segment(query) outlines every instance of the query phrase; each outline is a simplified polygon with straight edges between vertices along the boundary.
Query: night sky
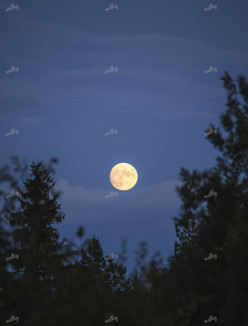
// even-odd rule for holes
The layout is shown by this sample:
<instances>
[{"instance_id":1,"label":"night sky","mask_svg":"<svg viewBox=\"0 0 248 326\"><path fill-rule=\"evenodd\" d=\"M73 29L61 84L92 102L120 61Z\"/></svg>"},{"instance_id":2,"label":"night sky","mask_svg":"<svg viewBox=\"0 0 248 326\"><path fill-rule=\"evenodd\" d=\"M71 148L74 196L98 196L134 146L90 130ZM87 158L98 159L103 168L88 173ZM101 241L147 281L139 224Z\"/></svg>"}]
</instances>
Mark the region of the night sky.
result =
<instances>
[{"instance_id":1,"label":"night sky","mask_svg":"<svg viewBox=\"0 0 248 326\"><path fill-rule=\"evenodd\" d=\"M220 78L227 70L235 80L241 73L247 76L248 60L248 0L214 0L212 9L203 10L210 7L211 1L202 0L176 1L159 0L149 1L113 0L118 9L105 10L113 3L107 0L71 1L60 0L46 1L14 0L19 9L5 10L11 6L12 1L0 1L0 165L8 164L10 156L16 155L27 160L28 164L39 159L47 163L52 156L60 160L56 167L56 189L63 191L59 201L66 216L59 228L61 236L74 240L77 228L81 225L85 227L87 237L95 236L99 238L105 254L120 252L122 238L128 238L128 267L133 265L134 253L140 241L147 241L151 255L158 249L165 259L173 253L176 238L173 219L180 212L180 201L175 190L176 185L180 184L179 178L180 168L201 170L212 167L218 154L204 135L212 123L219 127L219 116L226 108L227 97ZM110 184L109 173L114 165L123 162L133 165L137 171L139 178L135 187L128 191L118 191ZM106 198L110 191L117 191L118 197ZM112 128L119 133L104 136ZM12 128L20 133L6 136ZM20 69L9 73L11 66ZM112 66L117 70L105 73ZM210 65L216 70L209 71Z\"/></svg>"}]
</instances>

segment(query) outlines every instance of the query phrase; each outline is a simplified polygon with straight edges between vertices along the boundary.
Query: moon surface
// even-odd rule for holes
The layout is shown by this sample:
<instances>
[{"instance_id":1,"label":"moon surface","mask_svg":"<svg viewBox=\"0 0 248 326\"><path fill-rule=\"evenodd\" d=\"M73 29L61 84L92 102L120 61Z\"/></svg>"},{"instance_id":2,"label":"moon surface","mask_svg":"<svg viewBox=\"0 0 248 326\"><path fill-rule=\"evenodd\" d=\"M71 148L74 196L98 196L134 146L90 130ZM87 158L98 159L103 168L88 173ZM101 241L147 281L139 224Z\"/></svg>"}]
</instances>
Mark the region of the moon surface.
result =
<instances>
[{"instance_id":1,"label":"moon surface","mask_svg":"<svg viewBox=\"0 0 248 326\"><path fill-rule=\"evenodd\" d=\"M119 190L124 190L122 191L128 190L134 187L137 182L138 178L138 174L135 168L131 165L127 163L119 163L113 167L110 173L110 181L113 186L114 187Z\"/></svg>"}]
</instances>

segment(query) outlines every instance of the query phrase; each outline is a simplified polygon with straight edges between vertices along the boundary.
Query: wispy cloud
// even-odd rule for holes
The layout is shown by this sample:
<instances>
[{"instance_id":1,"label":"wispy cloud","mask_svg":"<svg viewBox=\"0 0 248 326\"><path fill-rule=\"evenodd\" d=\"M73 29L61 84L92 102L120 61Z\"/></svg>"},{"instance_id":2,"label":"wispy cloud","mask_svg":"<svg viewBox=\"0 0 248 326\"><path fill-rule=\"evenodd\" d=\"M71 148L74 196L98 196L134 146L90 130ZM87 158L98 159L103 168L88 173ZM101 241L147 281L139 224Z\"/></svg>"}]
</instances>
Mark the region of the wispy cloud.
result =
<instances>
[{"instance_id":1,"label":"wispy cloud","mask_svg":"<svg viewBox=\"0 0 248 326\"><path fill-rule=\"evenodd\" d=\"M39 21L33 19L23 14L19 18L26 36L22 38L6 30L5 38L9 37L16 46L23 47L33 55L33 60L28 60L23 56L11 54L11 60L22 67L22 74L18 75L18 81L13 78L8 80L8 86L2 98L5 110L21 110L27 106L40 106L42 100L48 105L67 103L71 103L75 100L86 100L89 108L98 101L101 105L102 110L108 110L110 106L121 111L144 111L163 119L203 118L210 117L213 113L212 103L209 103L209 93L213 101L222 97L223 91L220 84L208 84L202 73L207 65L212 63L218 66L219 75L233 61L248 61L248 53L232 49L225 49L204 43L167 35L147 34L138 34L129 36L91 34L62 24ZM104 70L111 65L119 66L119 74L103 74ZM35 71L36 78L30 80L26 77L31 71Z\"/></svg>"},{"instance_id":2,"label":"wispy cloud","mask_svg":"<svg viewBox=\"0 0 248 326\"><path fill-rule=\"evenodd\" d=\"M106 201L105 197L109 192L111 188L104 190L95 190L86 188L80 185L70 185L67 180L61 178L56 181L56 189L62 191L61 199L65 205L83 208L93 207L97 208L106 207L110 207L114 209L129 210L144 210L148 209L173 208L181 203L180 202L174 188L181 183L178 181L167 181L153 185L138 187L128 191L118 191L118 198L113 201Z\"/></svg>"}]
</instances>

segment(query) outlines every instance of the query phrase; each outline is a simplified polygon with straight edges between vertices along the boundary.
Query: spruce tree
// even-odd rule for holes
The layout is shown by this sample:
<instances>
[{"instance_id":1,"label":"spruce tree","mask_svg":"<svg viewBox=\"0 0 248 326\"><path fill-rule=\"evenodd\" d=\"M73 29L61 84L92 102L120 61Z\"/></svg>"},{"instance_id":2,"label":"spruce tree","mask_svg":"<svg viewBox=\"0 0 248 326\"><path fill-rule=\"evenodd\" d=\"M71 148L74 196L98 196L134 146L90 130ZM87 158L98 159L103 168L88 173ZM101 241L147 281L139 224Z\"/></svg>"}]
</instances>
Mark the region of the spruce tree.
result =
<instances>
[{"instance_id":1,"label":"spruce tree","mask_svg":"<svg viewBox=\"0 0 248 326\"><path fill-rule=\"evenodd\" d=\"M170 267L174 284L180 284L175 296L184 300L177 299L177 303L180 307L180 321L173 321L183 325L199 325L211 315L218 317L218 325L248 325L248 316L245 306L248 302L248 279L247 275L248 259L248 134L248 84L242 75L237 80L238 88L228 73L226 72L222 79L228 94L227 110L219 116L223 131L211 124L211 128L218 130L216 135L211 135L207 138L222 153L217 158L217 164L212 168L199 172L195 170L191 173L183 168L180 174L183 185L177 188L178 193L182 201L180 217L175 218L177 235L179 240L175 245L175 255L170 258ZM205 260L211 253L218 256L209 260ZM212 189L217 195L205 197Z\"/></svg>"},{"instance_id":2,"label":"spruce tree","mask_svg":"<svg viewBox=\"0 0 248 326\"><path fill-rule=\"evenodd\" d=\"M63 262L66 258L63 252L63 241L59 241L59 232L53 225L62 222L64 216L59 210L61 206L57 201L59 194L54 189L55 182L51 176L49 169L41 162L36 163L32 161L30 177L23 181L24 189L18 187L20 208L15 212L9 212L8 218L10 226L13 227L13 235L15 250L19 256L19 260L13 260L12 265L16 272L16 280L14 285L16 296L21 301L22 311L25 311L23 321L25 325L29 325L46 323L48 326L51 321L48 317L51 308L49 305L52 299L55 288L55 280L63 269Z\"/></svg>"}]
</instances>

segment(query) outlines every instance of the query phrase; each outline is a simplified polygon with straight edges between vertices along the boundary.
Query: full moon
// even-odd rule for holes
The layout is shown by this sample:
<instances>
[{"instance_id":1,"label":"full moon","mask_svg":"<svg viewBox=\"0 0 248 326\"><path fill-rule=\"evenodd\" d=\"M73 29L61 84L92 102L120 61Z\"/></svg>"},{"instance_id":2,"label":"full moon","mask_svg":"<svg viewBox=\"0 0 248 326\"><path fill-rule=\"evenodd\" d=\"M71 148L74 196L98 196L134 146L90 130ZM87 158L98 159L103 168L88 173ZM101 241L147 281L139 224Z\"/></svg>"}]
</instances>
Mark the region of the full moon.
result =
<instances>
[{"instance_id":1,"label":"full moon","mask_svg":"<svg viewBox=\"0 0 248 326\"><path fill-rule=\"evenodd\" d=\"M110 173L110 181L111 183L116 189L121 190L128 190L134 187L137 182L138 178L138 174L135 168L131 165L127 163L119 163L113 167Z\"/></svg>"}]
</instances>

